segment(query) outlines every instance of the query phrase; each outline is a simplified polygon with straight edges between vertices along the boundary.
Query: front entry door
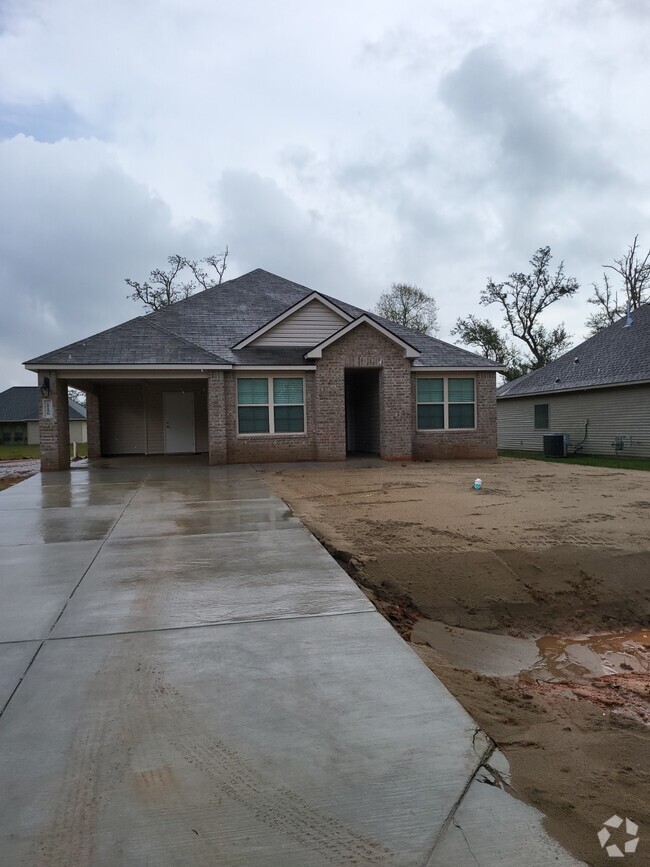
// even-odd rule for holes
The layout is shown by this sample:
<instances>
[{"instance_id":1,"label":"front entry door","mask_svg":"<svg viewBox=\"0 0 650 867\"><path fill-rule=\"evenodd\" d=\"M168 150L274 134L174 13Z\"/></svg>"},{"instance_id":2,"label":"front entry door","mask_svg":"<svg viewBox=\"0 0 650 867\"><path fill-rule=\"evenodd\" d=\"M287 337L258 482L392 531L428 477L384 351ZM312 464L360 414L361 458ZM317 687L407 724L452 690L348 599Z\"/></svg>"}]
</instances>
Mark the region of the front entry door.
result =
<instances>
[{"instance_id":1,"label":"front entry door","mask_svg":"<svg viewBox=\"0 0 650 867\"><path fill-rule=\"evenodd\" d=\"M170 392L163 394L163 416L165 443L165 453L171 454L176 453L194 453L195 447L194 392Z\"/></svg>"}]
</instances>

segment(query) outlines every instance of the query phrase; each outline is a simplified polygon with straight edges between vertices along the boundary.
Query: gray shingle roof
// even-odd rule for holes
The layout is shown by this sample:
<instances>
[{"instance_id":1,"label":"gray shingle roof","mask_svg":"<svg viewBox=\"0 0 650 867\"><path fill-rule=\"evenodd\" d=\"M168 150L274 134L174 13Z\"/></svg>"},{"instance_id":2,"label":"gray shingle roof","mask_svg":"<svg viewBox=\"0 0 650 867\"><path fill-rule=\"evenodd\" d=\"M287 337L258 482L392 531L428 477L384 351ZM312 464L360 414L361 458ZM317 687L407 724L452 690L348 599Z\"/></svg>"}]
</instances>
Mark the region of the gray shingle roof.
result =
<instances>
[{"instance_id":1,"label":"gray shingle roof","mask_svg":"<svg viewBox=\"0 0 650 867\"><path fill-rule=\"evenodd\" d=\"M0 422L37 421L39 417L39 409L38 402L40 398L40 391L38 387L15 386L8 389L0 394ZM69 420L86 419L86 408L73 401L69 401Z\"/></svg>"},{"instance_id":2,"label":"gray shingle roof","mask_svg":"<svg viewBox=\"0 0 650 867\"><path fill-rule=\"evenodd\" d=\"M234 352L232 347L310 294L313 290L263 270L259 269L196 294L165 309L134 319L93 336L32 359L25 364L71 365L126 364L187 364L211 366L222 364L275 365L306 364L303 353L310 349L275 349L248 347ZM324 296L354 317L366 314L423 353L413 364L417 367L496 367L493 363L468 351L428 336L422 335L337 299Z\"/></svg>"},{"instance_id":3,"label":"gray shingle roof","mask_svg":"<svg viewBox=\"0 0 650 867\"><path fill-rule=\"evenodd\" d=\"M632 326L626 327L625 317L542 368L504 385L497 392L497 398L508 398L545 393L650 381L650 303L632 312Z\"/></svg>"}]
</instances>

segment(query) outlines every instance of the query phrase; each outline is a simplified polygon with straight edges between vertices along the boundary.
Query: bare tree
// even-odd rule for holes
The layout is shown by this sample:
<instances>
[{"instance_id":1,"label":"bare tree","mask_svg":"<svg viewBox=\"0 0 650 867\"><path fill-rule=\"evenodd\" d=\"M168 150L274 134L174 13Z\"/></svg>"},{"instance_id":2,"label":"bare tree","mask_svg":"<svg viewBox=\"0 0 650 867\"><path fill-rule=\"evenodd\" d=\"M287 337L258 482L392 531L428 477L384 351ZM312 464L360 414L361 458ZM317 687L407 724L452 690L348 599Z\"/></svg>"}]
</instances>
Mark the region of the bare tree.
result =
<instances>
[{"instance_id":1,"label":"bare tree","mask_svg":"<svg viewBox=\"0 0 650 867\"><path fill-rule=\"evenodd\" d=\"M229 253L229 249L227 245L225 251L219 254L209 256L199 261L190 260L186 260L186 264L192 272L196 280L205 290L221 284L227 265L227 260ZM205 262L209 266L214 269L215 273L214 277L201 268L201 262Z\"/></svg>"},{"instance_id":2,"label":"bare tree","mask_svg":"<svg viewBox=\"0 0 650 867\"><path fill-rule=\"evenodd\" d=\"M587 301L596 307L596 312L588 317L586 324L592 333L596 333L612 324L623 316L628 308L633 311L650 300L650 249L642 259L638 246L638 235L636 235L626 254L611 265L602 266L620 276L622 284L622 294L612 289L607 273L603 273L603 288L593 283L594 293Z\"/></svg>"},{"instance_id":3,"label":"bare tree","mask_svg":"<svg viewBox=\"0 0 650 867\"><path fill-rule=\"evenodd\" d=\"M226 268L229 250L227 246L224 252L198 261L190 260L177 253L167 258L169 270L157 269L150 271L149 279L141 283L131 278L125 278L125 282L134 290L128 297L135 301L139 301L150 311L160 310L188 297L200 288L208 289L221 284ZM181 275L187 268L192 272L194 279L182 282ZM200 266L204 262L213 268L217 274L213 277Z\"/></svg>"},{"instance_id":4,"label":"bare tree","mask_svg":"<svg viewBox=\"0 0 650 867\"><path fill-rule=\"evenodd\" d=\"M490 278L480 297L480 302L484 307L497 303L504 312L504 328L514 338L522 343L525 349L521 349L487 320L481 320L472 315L458 320L452 333L459 335L463 344L477 347L482 354L506 366L505 377L511 379L543 366L570 348L570 337L563 323L550 330L539 321L542 313L550 306L565 297L571 297L578 291L579 285L575 279L565 275L563 261L553 276L549 270L551 257L550 246L538 248L530 260L532 271L528 274L513 272L504 282L496 283Z\"/></svg>"},{"instance_id":5,"label":"bare tree","mask_svg":"<svg viewBox=\"0 0 650 867\"><path fill-rule=\"evenodd\" d=\"M542 313L550 306L563 298L574 296L580 287L575 278L565 276L563 261L553 276L549 271L551 257L550 246L538 248L530 260L532 271L528 274L513 272L504 282L496 283L490 278L481 295L481 304L487 306L495 303L500 305L504 313L504 321L513 336L524 343L531 356L530 369L538 369L557 357L570 347L570 337L563 323L550 330L539 321Z\"/></svg>"},{"instance_id":6,"label":"bare tree","mask_svg":"<svg viewBox=\"0 0 650 867\"><path fill-rule=\"evenodd\" d=\"M438 331L437 306L435 299L421 288L414 285L403 283L393 283L390 289L382 293L375 307L375 312L384 318L407 327L417 332L430 334Z\"/></svg>"}]
</instances>

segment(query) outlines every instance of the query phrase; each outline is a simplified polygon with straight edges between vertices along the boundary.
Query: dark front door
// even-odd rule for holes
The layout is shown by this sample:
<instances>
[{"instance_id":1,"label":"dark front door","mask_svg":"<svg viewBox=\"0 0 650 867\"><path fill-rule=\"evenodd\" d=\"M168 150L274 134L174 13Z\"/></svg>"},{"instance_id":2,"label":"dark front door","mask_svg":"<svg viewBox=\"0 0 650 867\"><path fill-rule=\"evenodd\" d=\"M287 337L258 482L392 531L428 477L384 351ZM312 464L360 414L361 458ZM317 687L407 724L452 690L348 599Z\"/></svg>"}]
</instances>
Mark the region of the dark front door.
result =
<instances>
[{"instance_id":1,"label":"dark front door","mask_svg":"<svg viewBox=\"0 0 650 867\"><path fill-rule=\"evenodd\" d=\"M379 369L358 369L354 368L345 370L346 441L346 449L349 454L380 454L380 428Z\"/></svg>"}]
</instances>

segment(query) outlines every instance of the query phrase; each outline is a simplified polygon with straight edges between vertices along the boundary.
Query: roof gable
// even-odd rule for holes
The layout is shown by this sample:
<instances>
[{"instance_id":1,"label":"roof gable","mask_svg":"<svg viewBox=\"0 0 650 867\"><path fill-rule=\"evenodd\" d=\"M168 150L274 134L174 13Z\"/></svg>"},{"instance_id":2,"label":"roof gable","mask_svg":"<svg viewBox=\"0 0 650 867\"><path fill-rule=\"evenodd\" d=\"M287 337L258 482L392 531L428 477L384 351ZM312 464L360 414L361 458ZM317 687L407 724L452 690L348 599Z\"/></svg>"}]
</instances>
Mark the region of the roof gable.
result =
<instances>
[{"instance_id":1,"label":"roof gable","mask_svg":"<svg viewBox=\"0 0 650 867\"><path fill-rule=\"evenodd\" d=\"M321 359L323 350L325 349L355 329L362 324L366 324L375 329L384 336L404 349L404 354L406 358L415 358L419 357L421 353L409 343L402 339L369 316L365 314L363 314L340 329L324 340L310 351L305 354L305 358L310 359Z\"/></svg>"},{"instance_id":2,"label":"roof gable","mask_svg":"<svg viewBox=\"0 0 650 867\"><path fill-rule=\"evenodd\" d=\"M352 317L328 299L315 292L293 305L234 346L233 350L239 350L248 346L265 347L313 347L337 331L347 323L351 321Z\"/></svg>"}]
</instances>

